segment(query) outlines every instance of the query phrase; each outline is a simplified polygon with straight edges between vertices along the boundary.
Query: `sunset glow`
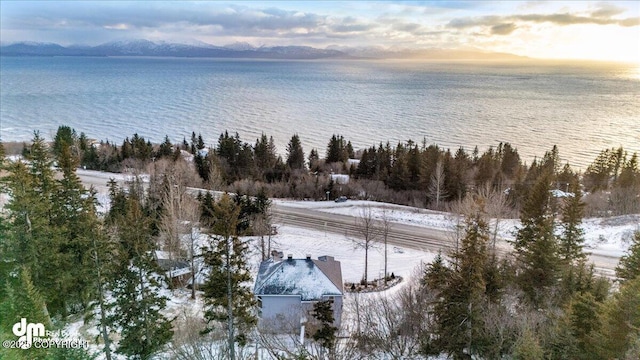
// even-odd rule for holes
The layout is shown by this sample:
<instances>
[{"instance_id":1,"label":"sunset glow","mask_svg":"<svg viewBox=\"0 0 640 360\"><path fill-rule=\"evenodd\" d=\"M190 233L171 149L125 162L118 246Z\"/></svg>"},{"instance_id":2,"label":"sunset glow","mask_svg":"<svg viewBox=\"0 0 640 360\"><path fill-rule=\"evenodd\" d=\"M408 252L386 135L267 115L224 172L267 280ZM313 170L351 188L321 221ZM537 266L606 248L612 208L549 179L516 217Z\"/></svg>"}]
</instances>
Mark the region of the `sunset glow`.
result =
<instances>
[{"instance_id":1,"label":"sunset glow","mask_svg":"<svg viewBox=\"0 0 640 360\"><path fill-rule=\"evenodd\" d=\"M80 44L93 45L124 39L143 39L172 42L203 42L220 46L240 42L254 46L299 45L337 49L348 47L406 50L440 49L503 52L532 58L601 60L640 63L640 2L631 1L611 2L532 2L432 1L303 2L107 2L10 1L0 3L0 27L3 43L23 41L52 42L64 45Z\"/></svg>"}]
</instances>

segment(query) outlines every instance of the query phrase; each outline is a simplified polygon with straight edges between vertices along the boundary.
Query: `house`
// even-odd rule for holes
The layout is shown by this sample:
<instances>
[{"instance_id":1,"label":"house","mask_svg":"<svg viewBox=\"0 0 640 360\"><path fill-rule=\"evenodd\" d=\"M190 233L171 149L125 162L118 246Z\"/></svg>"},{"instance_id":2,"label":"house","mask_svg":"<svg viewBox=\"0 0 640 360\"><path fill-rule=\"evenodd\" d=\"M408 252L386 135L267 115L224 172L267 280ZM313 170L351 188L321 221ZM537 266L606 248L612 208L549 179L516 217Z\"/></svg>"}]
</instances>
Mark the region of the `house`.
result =
<instances>
[{"instance_id":1,"label":"house","mask_svg":"<svg viewBox=\"0 0 640 360\"><path fill-rule=\"evenodd\" d=\"M154 258L160 269L164 271L167 278L172 284L174 286L181 286L187 283L191 277L191 270L188 262L183 259L175 259L169 252L163 251L154 251Z\"/></svg>"},{"instance_id":2,"label":"house","mask_svg":"<svg viewBox=\"0 0 640 360\"><path fill-rule=\"evenodd\" d=\"M260 307L260 325L274 331L297 333L304 324L312 318L313 305L317 302L327 300L332 301L334 316L334 326L340 327L343 302L343 286L340 262L329 256L320 256L317 260L311 259L310 255L303 259L294 259L290 254L286 260L282 258L281 253L274 252L272 258L266 260L261 263L257 277L254 292Z\"/></svg>"},{"instance_id":3,"label":"house","mask_svg":"<svg viewBox=\"0 0 640 360\"><path fill-rule=\"evenodd\" d=\"M332 174L334 173L330 174L330 179L335 183L340 185L344 185L349 183L350 177L349 175L343 174Z\"/></svg>"}]
</instances>

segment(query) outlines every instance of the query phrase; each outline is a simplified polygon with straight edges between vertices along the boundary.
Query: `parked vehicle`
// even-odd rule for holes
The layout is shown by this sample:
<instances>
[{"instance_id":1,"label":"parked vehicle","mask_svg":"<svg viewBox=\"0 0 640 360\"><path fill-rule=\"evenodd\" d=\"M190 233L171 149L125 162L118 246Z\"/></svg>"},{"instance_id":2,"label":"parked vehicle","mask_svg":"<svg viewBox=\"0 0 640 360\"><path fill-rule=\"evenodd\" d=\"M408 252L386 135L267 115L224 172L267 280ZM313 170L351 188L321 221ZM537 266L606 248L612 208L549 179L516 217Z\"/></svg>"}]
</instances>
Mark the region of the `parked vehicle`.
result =
<instances>
[{"instance_id":1,"label":"parked vehicle","mask_svg":"<svg viewBox=\"0 0 640 360\"><path fill-rule=\"evenodd\" d=\"M345 202L347 201L347 197L345 196L341 196L335 199L336 204L337 203Z\"/></svg>"}]
</instances>

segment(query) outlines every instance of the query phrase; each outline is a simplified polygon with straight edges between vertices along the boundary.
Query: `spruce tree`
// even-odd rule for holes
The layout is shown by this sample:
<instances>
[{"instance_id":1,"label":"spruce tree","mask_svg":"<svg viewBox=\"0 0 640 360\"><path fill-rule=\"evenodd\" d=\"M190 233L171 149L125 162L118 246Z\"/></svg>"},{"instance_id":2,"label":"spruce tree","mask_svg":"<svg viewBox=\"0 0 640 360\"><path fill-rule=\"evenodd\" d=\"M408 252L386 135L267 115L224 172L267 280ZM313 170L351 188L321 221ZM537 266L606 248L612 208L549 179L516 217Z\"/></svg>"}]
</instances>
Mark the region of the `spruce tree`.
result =
<instances>
[{"instance_id":1,"label":"spruce tree","mask_svg":"<svg viewBox=\"0 0 640 360\"><path fill-rule=\"evenodd\" d=\"M638 162L638 154L634 153L628 161L624 165L618 178L617 185L622 188L634 188L632 187L640 188L640 170Z\"/></svg>"},{"instance_id":2,"label":"spruce tree","mask_svg":"<svg viewBox=\"0 0 640 360\"><path fill-rule=\"evenodd\" d=\"M6 248L9 261L27 268L38 291L42 294L51 314L66 316L70 309L75 312L78 298L68 295L80 293L84 288L77 286L72 267L78 265L74 263L73 255L69 250L74 239L68 239L68 229L71 223L64 220L65 214L60 213L62 208L71 205L58 197L60 188L59 182L55 180L52 168L53 162L46 144L36 131L27 156L28 163L17 161L7 167L9 174L5 179L6 189L10 196L10 201L5 207L9 213L9 221L13 234L8 240Z\"/></svg>"},{"instance_id":3,"label":"spruce tree","mask_svg":"<svg viewBox=\"0 0 640 360\"><path fill-rule=\"evenodd\" d=\"M317 171L318 170L318 166L319 156L317 151L314 147L310 152L308 159L309 168L313 171Z\"/></svg>"},{"instance_id":4,"label":"spruce tree","mask_svg":"<svg viewBox=\"0 0 640 360\"><path fill-rule=\"evenodd\" d=\"M336 334L338 329L333 325L334 319L332 304L333 300L325 300L314 303L312 315L319 323L319 326L312 336L314 340L318 342L322 347L328 351L332 351L336 343Z\"/></svg>"},{"instance_id":5,"label":"spruce tree","mask_svg":"<svg viewBox=\"0 0 640 360\"><path fill-rule=\"evenodd\" d=\"M485 266L488 260L488 254L487 245L490 238L488 225L479 212L465 220L465 236L462 241L460 250L452 255L457 261L458 267L452 274L435 308L438 326L436 345L440 350L449 354L458 359L465 358L465 354L477 353L481 351L480 341L482 325L482 305L485 300L486 283L484 277Z\"/></svg>"},{"instance_id":6,"label":"spruce tree","mask_svg":"<svg viewBox=\"0 0 640 360\"><path fill-rule=\"evenodd\" d=\"M24 317L28 323L42 323L47 330L52 330L52 325L44 299L33 283L29 271L26 267L22 267L18 271L12 278L7 278L2 286L5 287L5 296L0 299L0 340L16 340L16 337L10 333L10 329ZM4 346L0 347L0 358L17 359L48 359L51 350L32 345L27 348L10 349Z\"/></svg>"},{"instance_id":7,"label":"spruce tree","mask_svg":"<svg viewBox=\"0 0 640 360\"><path fill-rule=\"evenodd\" d=\"M60 156L63 148L70 148L76 150L75 145L77 138L76 131L68 126L59 126L59 127L54 138L53 148L53 152L56 157Z\"/></svg>"},{"instance_id":8,"label":"spruce tree","mask_svg":"<svg viewBox=\"0 0 640 360\"><path fill-rule=\"evenodd\" d=\"M287 154L286 163L289 168L293 170L300 169L305 169L305 161L304 152L300 140L299 136L296 134L292 136L286 148Z\"/></svg>"},{"instance_id":9,"label":"spruce tree","mask_svg":"<svg viewBox=\"0 0 640 360\"><path fill-rule=\"evenodd\" d=\"M118 343L117 352L125 355L142 359L149 359L155 354L162 349L165 344L170 341L173 333L170 321L162 313L166 305L167 297L159 295L163 287L163 278L154 270L152 254L142 254L131 260L130 264L118 272L118 278L112 286L112 295L115 300L112 304L111 314L108 318L112 326L121 328L121 338Z\"/></svg>"},{"instance_id":10,"label":"spruce tree","mask_svg":"<svg viewBox=\"0 0 640 360\"><path fill-rule=\"evenodd\" d=\"M391 168L388 175L387 181L387 185L391 188L395 190L406 190L407 186L410 176L408 168L407 159L407 154L403 146L399 144L395 152L395 157Z\"/></svg>"},{"instance_id":11,"label":"spruce tree","mask_svg":"<svg viewBox=\"0 0 640 360\"><path fill-rule=\"evenodd\" d=\"M532 330L526 329L520 335L516 341L513 347L512 353L513 359L540 360L545 360L544 351L535 335L534 335Z\"/></svg>"},{"instance_id":12,"label":"spruce tree","mask_svg":"<svg viewBox=\"0 0 640 360\"><path fill-rule=\"evenodd\" d=\"M165 135L165 139L164 139L163 143L161 143L157 152L156 155L158 158L167 157L167 158L171 157L174 153L173 146L168 136L169 135Z\"/></svg>"},{"instance_id":13,"label":"spruce tree","mask_svg":"<svg viewBox=\"0 0 640 360\"><path fill-rule=\"evenodd\" d=\"M211 227L209 235L210 245L204 252L204 261L209 271L209 275L203 287L205 307L205 318L209 324L207 331L213 330L213 323L221 323L226 329L227 337L228 355L231 360L235 359L235 342L244 347L247 341L247 334L257 322L253 309L255 305L255 301L252 291L246 284L251 281L247 260L248 256L248 246L239 239L237 235L238 218L240 210L226 193L212 208L204 208L205 214Z\"/></svg>"},{"instance_id":14,"label":"spruce tree","mask_svg":"<svg viewBox=\"0 0 640 360\"><path fill-rule=\"evenodd\" d=\"M626 353L637 343L637 339L640 338L640 276L626 281L620 286L620 290L607 300L603 307L601 322L602 326L593 337L592 343L595 347L596 351L594 351L597 358L608 359L623 359Z\"/></svg>"},{"instance_id":15,"label":"spruce tree","mask_svg":"<svg viewBox=\"0 0 640 360\"><path fill-rule=\"evenodd\" d=\"M616 269L616 273L617 277L621 279L622 282L628 281L639 277L640 273L640 231L636 231L632 239L632 242L627 252L620 260L618 265Z\"/></svg>"},{"instance_id":16,"label":"spruce tree","mask_svg":"<svg viewBox=\"0 0 640 360\"><path fill-rule=\"evenodd\" d=\"M518 281L528 300L536 307L540 306L551 293L551 288L557 284L560 263L557 240L554 233L554 215L551 210L550 199L550 185L551 173L546 170L540 177L529 193L521 212L521 226L517 232L514 245L520 269Z\"/></svg>"},{"instance_id":17,"label":"spruce tree","mask_svg":"<svg viewBox=\"0 0 640 360\"><path fill-rule=\"evenodd\" d=\"M79 163L77 156L73 155L70 145L64 144L59 148L58 165L62 172L62 179L57 180L58 185L54 198L54 215L52 220L53 224L61 228L65 242L60 251L68 261L62 265L62 269L66 275L66 287L64 291L67 297L67 302L76 305L86 306L90 277L88 276L89 268L94 266L87 261L91 240L94 236L99 224L95 207L96 199L94 190L87 191L76 174L76 169Z\"/></svg>"},{"instance_id":18,"label":"spruce tree","mask_svg":"<svg viewBox=\"0 0 640 360\"><path fill-rule=\"evenodd\" d=\"M580 226L583 218L585 204L582 200L582 195L579 183L572 183L569 190L573 195L565 198L562 210L562 220L561 218L562 233L559 238L559 246L558 250L560 258L567 264L572 265L577 261L586 258L586 254L583 252L584 232Z\"/></svg>"},{"instance_id":19,"label":"spruce tree","mask_svg":"<svg viewBox=\"0 0 640 360\"><path fill-rule=\"evenodd\" d=\"M172 338L171 322L162 313L166 305L167 298L159 293L165 288L164 278L158 274L158 270L153 257L154 248L149 229L150 220L144 213L138 199L131 195L127 198L125 215L117 223L117 234L120 244L118 251L117 268L110 286L113 300L109 305L110 309L108 319L109 326L121 328L121 338L116 352L132 357L143 359L149 359L163 347Z\"/></svg>"},{"instance_id":20,"label":"spruce tree","mask_svg":"<svg viewBox=\"0 0 640 360\"><path fill-rule=\"evenodd\" d=\"M326 163L342 162L346 162L349 156L347 145L345 141L343 136L338 136L334 134L330 140L327 146L326 159Z\"/></svg>"},{"instance_id":21,"label":"spruce tree","mask_svg":"<svg viewBox=\"0 0 640 360\"><path fill-rule=\"evenodd\" d=\"M111 238L107 233L105 228L100 227L91 240L91 246L90 253L87 260L90 265L89 270L89 274L92 279L92 287L90 295L89 314L85 317L85 321L91 319L96 319L99 336L102 340L103 344L103 350L106 360L111 360L112 356L111 341L110 334L113 332L108 315L110 308L107 298L109 290L109 284L119 275L116 273L114 264L117 262L116 254L117 248Z\"/></svg>"},{"instance_id":22,"label":"spruce tree","mask_svg":"<svg viewBox=\"0 0 640 360\"><path fill-rule=\"evenodd\" d=\"M256 164L258 169L263 176L266 172L270 171L275 167L277 159L276 149L273 137L267 138L267 136L263 133L260 138L256 140L256 143L254 147L255 159Z\"/></svg>"},{"instance_id":23,"label":"spruce tree","mask_svg":"<svg viewBox=\"0 0 640 360\"><path fill-rule=\"evenodd\" d=\"M441 253L439 252L436 256L434 260L425 269L421 284L426 287L430 291L436 291L441 292L449 280L451 275L451 271L446 265L443 258Z\"/></svg>"}]
</instances>

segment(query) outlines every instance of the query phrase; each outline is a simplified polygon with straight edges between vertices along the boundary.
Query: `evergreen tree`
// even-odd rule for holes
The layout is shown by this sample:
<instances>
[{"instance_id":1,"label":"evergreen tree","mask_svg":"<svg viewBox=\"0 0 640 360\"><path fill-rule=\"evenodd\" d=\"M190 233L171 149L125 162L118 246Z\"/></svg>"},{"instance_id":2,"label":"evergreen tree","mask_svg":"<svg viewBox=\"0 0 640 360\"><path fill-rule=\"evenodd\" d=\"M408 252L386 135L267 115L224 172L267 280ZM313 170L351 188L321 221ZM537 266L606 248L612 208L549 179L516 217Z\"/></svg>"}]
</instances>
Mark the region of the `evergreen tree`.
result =
<instances>
[{"instance_id":1,"label":"evergreen tree","mask_svg":"<svg viewBox=\"0 0 640 360\"><path fill-rule=\"evenodd\" d=\"M407 145L407 152L406 156L407 164L407 168L409 175L408 182L406 185L407 189L412 190L416 190L421 189L420 182L421 176L422 158L422 154L417 145L409 141ZM437 150L435 157L439 159L439 151Z\"/></svg>"},{"instance_id":2,"label":"evergreen tree","mask_svg":"<svg viewBox=\"0 0 640 360\"><path fill-rule=\"evenodd\" d=\"M83 289L78 289L70 267L74 266L69 249L71 239L67 239L68 224L59 212L68 205L58 199L59 183L54 179L51 158L46 144L36 131L28 153L29 164L19 161L11 164L8 168L9 174L6 178L6 189L10 196L10 200L6 207L9 212L9 221L13 236L9 238L6 246L8 258L4 261L12 262L16 266L24 266L29 272L37 289L43 296L52 315L66 315L71 308L72 301L79 298L68 298L70 293L75 294Z\"/></svg>"},{"instance_id":3,"label":"evergreen tree","mask_svg":"<svg viewBox=\"0 0 640 360\"><path fill-rule=\"evenodd\" d=\"M639 277L640 273L640 231L636 231L632 239L632 242L627 252L620 260L618 265L616 269L616 273L617 277L624 281L628 281Z\"/></svg>"},{"instance_id":4,"label":"evergreen tree","mask_svg":"<svg viewBox=\"0 0 640 360\"><path fill-rule=\"evenodd\" d=\"M594 351L591 347L590 340L590 335L601 327L599 316L600 310L600 306L592 294L588 293L580 293L576 295L570 305L569 317L571 322L571 332L576 341L576 359L592 359Z\"/></svg>"},{"instance_id":5,"label":"evergreen tree","mask_svg":"<svg viewBox=\"0 0 640 360\"><path fill-rule=\"evenodd\" d=\"M438 349L452 355L456 360L468 357L464 354L482 353L481 331L483 327L482 312L482 307L485 297L486 285L484 275L485 267L488 260L487 244L490 238L488 225L478 211L475 214L465 220L465 236L462 241L460 250L452 254L459 266L453 272L435 308L438 326L436 345Z\"/></svg>"},{"instance_id":6,"label":"evergreen tree","mask_svg":"<svg viewBox=\"0 0 640 360\"><path fill-rule=\"evenodd\" d=\"M364 149L361 155L360 161L356 170L356 177L366 179L371 179L375 173L376 165L376 151L374 146L368 149Z\"/></svg>"},{"instance_id":7,"label":"evergreen tree","mask_svg":"<svg viewBox=\"0 0 640 360\"><path fill-rule=\"evenodd\" d=\"M22 267L13 277L7 278L2 285L5 287L5 296L0 299L0 340L17 340L13 334L5 333L5 329L12 329L13 325L20 322L22 318L26 319L27 323L40 323L44 325L45 329L52 329L52 325L44 299L33 283L29 271L26 267ZM17 359L47 359L49 351L33 345L28 348L22 348L12 349L4 346L0 347L0 358Z\"/></svg>"},{"instance_id":8,"label":"evergreen tree","mask_svg":"<svg viewBox=\"0 0 640 360\"><path fill-rule=\"evenodd\" d=\"M551 150L545 153L541 162L541 167L542 171L546 172L552 176L555 176L559 171L560 164L559 155L559 151L557 145L554 145Z\"/></svg>"},{"instance_id":9,"label":"evergreen tree","mask_svg":"<svg viewBox=\"0 0 640 360\"><path fill-rule=\"evenodd\" d=\"M59 157L63 148L70 148L75 151L75 147L77 138L76 131L68 126L59 126L56 133L55 138L54 136L53 152L56 157Z\"/></svg>"},{"instance_id":10,"label":"evergreen tree","mask_svg":"<svg viewBox=\"0 0 640 360\"><path fill-rule=\"evenodd\" d=\"M110 320L108 317L108 312L110 308L107 298L109 288L109 284L118 274L116 273L113 265L116 261L115 255L117 248L103 228L99 228L95 235L91 240L91 246L90 255L87 260L92 266L89 267L89 273L92 278L91 302L89 306L89 313L85 319L96 319L99 336L102 340L103 344L103 349L106 360L112 360L111 340L110 335L113 330L110 325Z\"/></svg>"},{"instance_id":11,"label":"evergreen tree","mask_svg":"<svg viewBox=\"0 0 640 360\"><path fill-rule=\"evenodd\" d=\"M463 199L467 191L467 180L468 174L472 166L472 162L468 155L461 146L456 152L452 160L451 165L449 168L448 176L445 176L445 188L447 193L450 194L453 200Z\"/></svg>"},{"instance_id":12,"label":"evergreen tree","mask_svg":"<svg viewBox=\"0 0 640 360\"><path fill-rule=\"evenodd\" d=\"M112 286L112 295L114 300L108 320L112 326L121 328L121 336L116 352L132 357L143 359L149 359L155 354L162 349L165 344L170 341L173 334L170 321L162 313L166 305L167 298L159 294L163 286L163 278L155 272L152 255L148 253L142 254L131 260L130 264L118 272L119 277Z\"/></svg>"},{"instance_id":13,"label":"evergreen tree","mask_svg":"<svg viewBox=\"0 0 640 360\"><path fill-rule=\"evenodd\" d=\"M635 152L628 161L624 165L618 178L617 185L622 188L640 188L640 171L638 161L638 156Z\"/></svg>"},{"instance_id":14,"label":"evergreen tree","mask_svg":"<svg viewBox=\"0 0 640 360\"><path fill-rule=\"evenodd\" d=\"M410 176L407 163L407 158L406 152L403 146L400 143L396 148L393 164L387 179L387 184L391 189L398 190L406 190L408 182Z\"/></svg>"},{"instance_id":15,"label":"evergreen tree","mask_svg":"<svg viewBox=\"0 0 640 360\"><path fill-rule=\"evenodd\" d=\"M287 155L286 163L289 168L293 170L300 169L302 170L305 169L304 153L301 144L299 136L296 134L293 135L288 144L286 149Z\"/></svg>"},{"instance_id":16,"label":"evergreen tree","mask_svg":"<svg viewBox=\"0 0 640 360\"><path fill-rule=\"evenodd\" d=\"M434 260L428 266L424 271L424 275L422 281L422 285L431 291L442 291L449 280L451 276L451 271L446 265L443 258L441 253L439 251Z\"/></svg>"},{"instance_id":17,"label":"evergreen tree","mask_svg":"<svg viewBox=\"0 0 640 360\"><path fill-rule=\"evenodd\" d=\"M558 256L558 247L557 240L554 234L554 216L551 211L550 200L550 173L546 170L531 190L521 212L521 228L518 229L514 245L520 268L519 283L529 301L535 306L540 306L551 292L551 288L557 283L560 260Z\"/></svg>"},{"instance_id":18,"label":"evergreen tree","mask_svg":"<svg viewBox=\"0 0 640 360\"><path fill-rule=\"evenodd\" d=\"M14 273L15 278L7 278L2 285L5 289L6 296L3 302L0 306L1 316L0 323L4 329L10 329L15 323L20 322L21 318L26 318L29 323L41 323L50 328L52 324L44 298L35 286L31 277L29 269L25 267L20 267L17 276Z\"/></svg>"},{"instance_id":19,"label":"evergreen tree","mask_svg":"<svg viewBox=\"0 0 640 360\"><path fill-rule=\"evenodd\" d=\"M601 321L602 325L593 337L591 342L596 350L594 358L611 359L623 359L626 353L633 348L640 336L640 277L636 277L621 284L620 290L616 293L604 304Z\"/></svg>"},{"instance_id":20,"label":"evergreen tree","mask_svg":"<svg viewBox=\"0 0 640 360\"><path fill-rule=\"evenodd\" d=\"M477 171L475 177L475 183L478 188L486 184L493 186L493 181L499 168L499 163L496 157L495 150L491 147L477 160Z\"/></svg>"},{"instance_id":21,"label":"evergreen tree","mask_svg":"<svg viewBox=\"0 0 640 360\"><path fill-rule=\"evenodd\" d=\"M209 275L203 287L205 303L205 318L209 324L213 322L221 323L225 326L227 334L228 355L231 360L235 359L235 342L243 346L247 343L246 335L257 322L253 309L255 302L251 289L246 285L251 279L247 262L248 246L237 237L237 226L240 209L234 204L229 195L225 194L220 201L211 208L206 204L204 210L211 226L209 237L211 243L204 253L204 261L209 270ZM208 331L213 329L209 326Z\"/></svg>"},{"instance_id":22,"label":"evergreen tree","mask_svg":"<svg viewBox=\"0 0 640 360\"><path fill-rule=\"evenodd\" d=\"M336 343L336 339L337 327L333 326L334 322L334 317L332 305L334 301L330 300L325 300L314 303L312 316L319 322L319 327L312 336L314 340L318 342L323 348L329 351L333 350Z\"/></svg>"},{"instance_id":23,"label":"evergreen tree","mask_svg":"<svg viewBox=\"0 0 640 360\"><path fill-rule=\"evenodd\" d=\"M164 287L164 279L157 272L157 268L153 256L154 248L150 230L150 220L144 213L136 194L130 192L126 200L125 214L117 222L117 235L119 242L118 253L120 257L116 261L115 277L111 283L112 300L107 318L109 326L121 328L121 338L118 344L117 352L131 357L142 359L149 359L163 347L172 338L171 322L162 313L166 305L167 298L159 294Z\"/></svg>"},{"instance_id":24,"label":"evergreen tree","mask_svg":"<svg viewBox=\"0 0 640 360\"><path fill-rule=\"evenodd\" d=\"M87 262L91 241L98 227L98 220L95 207L96 201L94 190L86 191L75 171L80 160L71 153L71 146L63 145L58 156L58 164L62 172L62 179L58 180L58 186L54 198L54 206L55 212L51 223L62 229L63 236L66 240L64 244L60 249L60 253L68 261L61 264L61 271L64 271L66 288L63 290L67 298L67 303L86 306L88 288L91 281L88 275L89 269L92 265Z\"/></svg>"},{"instance_id":25,"label":"evergreen tree","mask_svg":"<svg viewBox=\"0 0 640 360\"><path fill-rule=\"evenodd\" d=\"M156 155L159 159L164 157L169 158L173 156L174 152L173 150L173 146L168 136L169 135L165 135L165 139L164 140L160 145Z\"/></svg>"},{"instance_id":26,"label":"evergreen tree","mask_svg":"<svg viewBox=\"0 0 640 360\"><path fill-rule=\"evenodd\" d=\"M592 164L587 167L584 176L584 182L585 188L589 191L594 192L600 190L608 189L609 182L613 168L611 160L614 152L613 149L605 149L596 158Z\"/></svg>"},{"instance_id":27,"label":"evergreen tree","mask_svg":"<svg viewBox=\"0 0 640 360\"><path fill-rule=\"evenodd\" d=\"M582 195L579 184L574 182L570 186L570 191L572 195L565 198L562 210L562 220L561 218L562 233L559 238L559 256L566 264L573 265L575 262L586 258L586 254L583 252L584 232L580 226L583 218L585 204L582 200Z\"/></svg>"},{"instance_id":28,"label":"evergreen tree","mask_svg":"<svg viewBox=\"0 0 640 360\"><path fill-rule=\"evenodd\" d=\"M266 172L272 171L275 166L277 161L277 157L275 143L273 137L267 138L266 134L262 134L260 138L256 140L256 143L254 147L255 159L256 164L258 169L263 176Z\"/></svg>"},{"instance_id":29,"label":"evergreen tree","mask_svg":"<svg viewBox=\"0 0 640 360\"><path fill-rule=\"evenodd\" d=\"M326 163L343 162L343 163L347 161L349 157L349 150L343 136L338 136L334 134L330 140L327 148L326 159ZM351 153L353 150L351 147Z\"/></svg>"},{"instance_id":30,"label":"evergreen tree","mask_svg":"<svg viewBox=\"0 0 640 360\"><path fill-rule=\"evenodd\" d=\"M504 176L510 179L514 177L518 170L521 164L520 157L516 148L513 148L510 143L502 144L500 153L501 159L500 170Z\"/></svg>"},{"instance_id":31,"label":"evergreen tree","mask_svg":"<svg viewBox=\"0 0 640 360\"><path fill-rule=\"evenodd\" d=\"M538 340L531 330L525 329L515 342L512 353L513 359L518 360L541 360L545 359L544 351L540 344Z\"/></svg>"},{"instance_id":32,"label":"evergreen tree","mask_svg":"<svg viewBox=\"0 0 640 360\"><path fill-rule=\"evenodd\" d=\"M318 168L319 156L317 151L314 147L310 152L308 159L309 167L312 171L318 171Z\"/></svg>"}]
</instances>

